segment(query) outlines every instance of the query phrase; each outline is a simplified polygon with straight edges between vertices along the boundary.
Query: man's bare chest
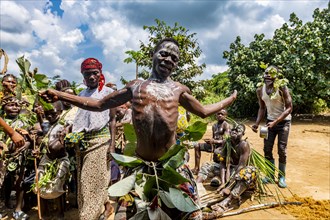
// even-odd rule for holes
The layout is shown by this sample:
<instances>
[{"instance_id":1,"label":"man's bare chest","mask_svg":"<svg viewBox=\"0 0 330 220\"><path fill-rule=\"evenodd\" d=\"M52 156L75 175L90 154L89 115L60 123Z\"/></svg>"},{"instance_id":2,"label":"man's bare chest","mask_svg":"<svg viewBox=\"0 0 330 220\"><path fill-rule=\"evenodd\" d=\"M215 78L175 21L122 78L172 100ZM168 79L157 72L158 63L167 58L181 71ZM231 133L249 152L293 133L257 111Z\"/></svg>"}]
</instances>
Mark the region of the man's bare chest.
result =
<instances>
[{"instance_id":1,"label":"man's bare chest","mask_svg":"<svg viewBox=\"0 0 330 220\"><path fill-rule=\"evenodd\" d=\"M165 105L174 102L178 102L179 92L179 88L177 87L172 83L164 83L146 82L148 83L143 83L136 88L133 94L133 97L134 101L139 103L143 105Z\"/></svg>"}]
</instances>

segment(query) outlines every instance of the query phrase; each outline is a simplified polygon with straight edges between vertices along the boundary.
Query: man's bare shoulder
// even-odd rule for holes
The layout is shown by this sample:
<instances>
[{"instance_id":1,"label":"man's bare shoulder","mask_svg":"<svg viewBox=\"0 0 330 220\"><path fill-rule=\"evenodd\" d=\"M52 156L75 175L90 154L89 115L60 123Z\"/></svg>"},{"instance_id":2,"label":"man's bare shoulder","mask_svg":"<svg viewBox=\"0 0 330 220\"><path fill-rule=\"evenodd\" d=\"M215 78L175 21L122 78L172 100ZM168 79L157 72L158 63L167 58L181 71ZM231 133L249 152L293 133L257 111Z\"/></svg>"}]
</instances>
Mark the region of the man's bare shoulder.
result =
<instances>
[{"instance_id":1,"label":"man's bare shoulder","mask_svg":"<svg viewBox=\"0 0 330 220\"><path fill-rule=\"evenodd\" d=\"M140 79L136 79L134 80L133 80L127 83L124 88L127 88L132 90L134 88L139 85L144 81Z\"/></svg>"},{"instance_id":2,"label":"man's bare shoulder","mask_svg":"<svg viewBox=\"0 0 330 220\"><path fill-rule=\"evenodd\" d=\"M246 139L242 139L239 144L239 147L244 150L246 150L244 151L250 150L250 146L248 141Z\"/></svg>"},{"instance_id":3,"label":"man's bare shoulder","mask_svg":"<svg viewBox=\"0 0 330 220\"><path fill-rule=\"evenodd\" d=\"M256 91L257 93L262 91L263 86L258 86L260 87L257 87Z\"/></svg>"},{"instance_id":4,"label":"man's bare shoulder","mask_svg":"<svg viewBox=\"0 0 330 220\"><path fill-rule=\"evenodd\" d=\"M190 89L186 86L178 82L174 82L175 86L181 90L183 94L184 92L185 94L185 92L189 94L192 94Z\"/></svg>"}]
</instances>

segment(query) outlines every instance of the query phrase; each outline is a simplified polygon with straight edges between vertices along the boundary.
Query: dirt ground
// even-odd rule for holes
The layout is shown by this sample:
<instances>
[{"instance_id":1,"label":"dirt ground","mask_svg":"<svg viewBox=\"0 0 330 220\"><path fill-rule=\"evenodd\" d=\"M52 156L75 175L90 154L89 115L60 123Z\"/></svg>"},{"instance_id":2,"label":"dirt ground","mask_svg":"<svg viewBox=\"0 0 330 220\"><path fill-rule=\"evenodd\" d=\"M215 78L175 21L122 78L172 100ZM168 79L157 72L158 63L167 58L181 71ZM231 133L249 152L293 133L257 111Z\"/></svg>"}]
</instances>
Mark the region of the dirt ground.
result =
<instances>
[{"instance_id":1,"label":"dirt ground","mask_svg":"<svg viewBox=\"0 0 330 220\"><path fill-rule=\"evenodd\" d=\"M234 216L220 218L223 219L313 219L330 219L330 122L330 117L315 118L311 117L304 117L306 118L295 119L292 124L289 140L288 147L287 176L286 181L288 185L288 189L282 189L281 192L292 201L299 201L304 203L300 206L284 206L280 208L273 208L255 211L250 212ZM247 127L245 137L247 137L252 147L262 154L263 139L262 139L248 127L254 122L250 121L246 123ZM77 219L77 209L71 209L65 213L65 219L73 220ZM247 200L237 209L245 208L259 203L255 201ZM28 212L32 219L38 219L36 208ZM202 152L202 162L210 160L210 154ZM190 152L190 167L193 168L194 156L193 149ZM203 138L207 138L211 137L211 126L209 126L207 132ZM277 164L277 147L274 148L275 160ZM8 211L8 216L2 219L11 219L12 215ZM204 187L211 189L208 182L206 182ZM113 219L112 215L109 219ZM294 194L298 197L293 197Z\"/></svg>"}]
</instances>

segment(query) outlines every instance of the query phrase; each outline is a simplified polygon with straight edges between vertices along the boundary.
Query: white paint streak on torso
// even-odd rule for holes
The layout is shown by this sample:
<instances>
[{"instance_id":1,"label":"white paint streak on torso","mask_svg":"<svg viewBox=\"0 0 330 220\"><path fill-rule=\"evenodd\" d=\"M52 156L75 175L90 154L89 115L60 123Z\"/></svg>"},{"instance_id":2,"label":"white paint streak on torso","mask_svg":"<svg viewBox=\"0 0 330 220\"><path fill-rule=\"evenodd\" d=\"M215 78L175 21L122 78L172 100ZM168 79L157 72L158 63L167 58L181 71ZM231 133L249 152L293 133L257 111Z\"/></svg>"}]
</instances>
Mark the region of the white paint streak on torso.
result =
<instances>
[{"instance_id":1,"label":"white paint streak on torso","mask_svg":"<svg viewBox=\"0 0 330 220\"><path fill-rule=\"evenodd\" d=\"M174 94L171 88L170 84L164 83L157 83L151 82L146 88L147 93L151 95L156 98L156 101L163 101L168 100L173 98Z\"/></svg>"}]
</instances>

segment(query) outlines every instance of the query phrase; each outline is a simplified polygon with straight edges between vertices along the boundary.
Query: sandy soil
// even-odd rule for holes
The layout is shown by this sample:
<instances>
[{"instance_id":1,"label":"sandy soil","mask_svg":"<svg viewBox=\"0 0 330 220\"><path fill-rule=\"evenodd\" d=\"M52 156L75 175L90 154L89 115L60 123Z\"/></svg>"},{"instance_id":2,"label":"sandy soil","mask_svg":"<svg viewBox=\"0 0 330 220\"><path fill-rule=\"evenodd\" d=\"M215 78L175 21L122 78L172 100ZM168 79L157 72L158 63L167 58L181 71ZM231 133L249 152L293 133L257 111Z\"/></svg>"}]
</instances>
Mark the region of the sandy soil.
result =
<instances>
[{"instance_id":1,"label":"sandy soil","mask_svg":"<svg viewBox=\"0 0 330 220\"><path fill-rule=\"evenodd\" d=\"M314 118L297 119L293 121L288 146L287 183L289 188L281 190L286 197L292 197L294 193L298 198L293 198L292 201L302 201L305 205L297 207L295 206L287 206L280 208L274 208L261 210L223 218L221 219L314 219L330 219L330 171L329 167L330 163L330 122L329 117L320 119ZM247 137L252 147L262 154L263 140L247 126L245 138ZM65 219L77 220L76 209L70 209L65 215ZM246 200L239 209L258 204L256 201ZM29 219L38 219L36 208L27 213L32 217ZM210 160L210 154L202 152L202 161ZM209 126L204 138L211 138L211 127ZM193 168L194 154L191 149L190 167ZM11 213L8 211L8 216L2 219L11 219ZM275 146L274 154L277 162L277 151ZM204 186L208 189L212 189L208 185L207 181ZM311 209L320 209L316 212L311 212ZM253 122L247 122L246 125L251 126ZM113 219L112 215L109 219Z\"/></svg>"}]
</instances>

